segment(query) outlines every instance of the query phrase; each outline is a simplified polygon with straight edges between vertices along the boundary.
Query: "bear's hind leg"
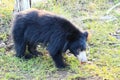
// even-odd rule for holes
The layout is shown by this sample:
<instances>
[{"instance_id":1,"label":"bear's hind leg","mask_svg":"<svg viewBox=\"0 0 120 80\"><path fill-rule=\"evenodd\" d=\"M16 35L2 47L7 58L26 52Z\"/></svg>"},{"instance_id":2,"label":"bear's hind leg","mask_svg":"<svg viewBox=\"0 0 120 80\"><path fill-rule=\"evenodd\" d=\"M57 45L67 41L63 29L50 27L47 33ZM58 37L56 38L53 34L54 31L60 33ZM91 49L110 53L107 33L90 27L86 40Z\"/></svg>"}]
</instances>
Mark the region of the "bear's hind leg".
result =
<instances>
[{"instance_id":1,"label":"bear's hind leg","mask_svg":"<svg viewBox=\"0 0 120 80\"><path fill-rule=\"evenodd\" d=\"M31 54L36 57L39 55L42 55L42 53L37 51L37 49L36 51L37 45L34 45L28 44L28 50L30 53Z\"/></svg>"},{"instance_id":2,"label":"bear's hind leg","mask_svg":"<svg viewBox=\"0 0 120 80\"><path fill-rule=\"evenodd\" d=\"M16 57L28 59L32 58L32 55L25 54L26 50L26 43L23 39L23 41L19 42L21 41L17 42L15 42L15 47L16 53Z\"/></svg>"},{"instance_id":3,"label":"bear's hind leg","mask_svg":"<svg viewBox=\"0 0 120 80\"><path fill-rule=\"evenodd\" d=\"M15 42L15 44L16 56L17 57L21 58L25 56L26 44L23 40L23 42L21 41L22 42L18 41L20 42Z\"/></svg>"}]
</instances>

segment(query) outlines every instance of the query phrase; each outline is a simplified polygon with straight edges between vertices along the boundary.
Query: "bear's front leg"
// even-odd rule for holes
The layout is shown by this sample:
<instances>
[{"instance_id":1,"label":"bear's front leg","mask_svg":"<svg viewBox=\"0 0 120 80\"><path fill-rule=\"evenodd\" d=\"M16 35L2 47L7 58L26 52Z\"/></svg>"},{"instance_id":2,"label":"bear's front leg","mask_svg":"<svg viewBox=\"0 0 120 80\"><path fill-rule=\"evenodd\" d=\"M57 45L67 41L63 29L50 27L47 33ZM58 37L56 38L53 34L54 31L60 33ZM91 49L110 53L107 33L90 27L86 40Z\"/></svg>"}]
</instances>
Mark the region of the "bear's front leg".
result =
<instances>
[{"instance_id":1,"label":"bear's front leg","mask_svg":"<svg viewBox=\"0 0 120 80\"><path fill-rule=\"evenodd\" d=\"M64 63L62 53L57 53L53 56L52 54L51 56L54 61L57 68L65 68L67 65Z\"/></svg>"}]
</instances>

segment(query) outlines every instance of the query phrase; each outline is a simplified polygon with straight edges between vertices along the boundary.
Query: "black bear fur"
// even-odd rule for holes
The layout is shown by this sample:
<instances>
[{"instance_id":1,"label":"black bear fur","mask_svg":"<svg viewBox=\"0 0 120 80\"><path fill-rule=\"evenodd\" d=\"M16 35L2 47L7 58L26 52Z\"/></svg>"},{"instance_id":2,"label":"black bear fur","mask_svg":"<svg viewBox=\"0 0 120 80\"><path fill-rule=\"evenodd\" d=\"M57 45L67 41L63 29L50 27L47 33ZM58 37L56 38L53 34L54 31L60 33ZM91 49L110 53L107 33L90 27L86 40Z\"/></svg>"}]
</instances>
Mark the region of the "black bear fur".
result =
<instances>
[{"instance_id":1,"label":"black bear fur","mask_svg":"<svg viewBox=\"0 0 120 80\"><path fill-rule=\"evenodd\" d=\"M14 19L12 32L15 48L16 52L16 56L21 58L23 57L28 58L30 57L24 57L26 56L25 52L26 48L26 46L28 47L28 51L29 51L31 55L33 55L37 56L39 52L36 49L36 48L39 43L44 43L42 44L46 45L48 52L49 50L50 55L54 61L55 63L58 68L64 68L65 66L65 62L64 64L62 53L66 51L68 48L75 56L78 54L77 51L78 49L85 50L86 48L86 42L88 34L87 32L83 32L76 28L71 22L64 18L58 16L54 14L43 10L31 9L30 10L22 11L18 13Z\"/></svg>"}]
</instances>

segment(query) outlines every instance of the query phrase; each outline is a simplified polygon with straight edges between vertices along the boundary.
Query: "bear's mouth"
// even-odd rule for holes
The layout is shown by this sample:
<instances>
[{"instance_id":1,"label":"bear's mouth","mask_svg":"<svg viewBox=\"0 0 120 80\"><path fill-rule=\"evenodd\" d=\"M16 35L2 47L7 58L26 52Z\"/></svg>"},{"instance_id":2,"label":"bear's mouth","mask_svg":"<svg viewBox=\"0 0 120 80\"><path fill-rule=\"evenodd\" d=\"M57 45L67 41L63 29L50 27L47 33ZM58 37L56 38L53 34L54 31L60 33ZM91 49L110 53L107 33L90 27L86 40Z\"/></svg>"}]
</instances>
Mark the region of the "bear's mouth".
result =
<instances>
[{"instance_id":1,"label":"bear's mouth","mask_svg":"<svg viewBox=\"0 0 120 80\"><path fill-rule=\"evenodd\" d=\"M78 60L82 62L87 62L87 60L86 51L82 51L78 53L80 54L77 55Z\"/></svg>"}]
</instances>

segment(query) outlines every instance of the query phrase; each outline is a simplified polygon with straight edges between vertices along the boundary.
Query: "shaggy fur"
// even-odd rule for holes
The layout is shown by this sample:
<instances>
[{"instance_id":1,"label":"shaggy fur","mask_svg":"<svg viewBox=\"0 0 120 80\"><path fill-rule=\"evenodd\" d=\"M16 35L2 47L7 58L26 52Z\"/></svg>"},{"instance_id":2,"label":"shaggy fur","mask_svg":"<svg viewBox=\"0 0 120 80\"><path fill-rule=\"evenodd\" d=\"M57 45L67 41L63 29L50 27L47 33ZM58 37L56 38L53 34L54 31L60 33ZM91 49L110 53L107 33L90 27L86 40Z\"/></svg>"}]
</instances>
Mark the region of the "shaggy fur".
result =
<instances>
[{"instance_id":1,"label":"shaggy fur","mask_svg":"<svg viewBox=\"0 0 120 80\"><path fill-rule=\"evenodd\" d=\"M14 19L13 28L12 32L13 36L14 44L15 44L16 56L21 58L21 57L29 58L28 56L26 57L25 50L26 50L26 46L28 47L28 51L29 51L31 55L33 55L37 56L39 52L36 49L36 48L39 43L43 43L46 47L55 63L58 68L62 68L65 67L65 64L63 60L62 52L65 52L68 48L75 56L78 54L77 50L80 49L81 51L86 49L86 42L88 33L86 32L84 33L78 30L72 23L65 19L55 15L52 13L42 10L30 9L30 10L19 12Z\"/></svg>"}]
</instances>

